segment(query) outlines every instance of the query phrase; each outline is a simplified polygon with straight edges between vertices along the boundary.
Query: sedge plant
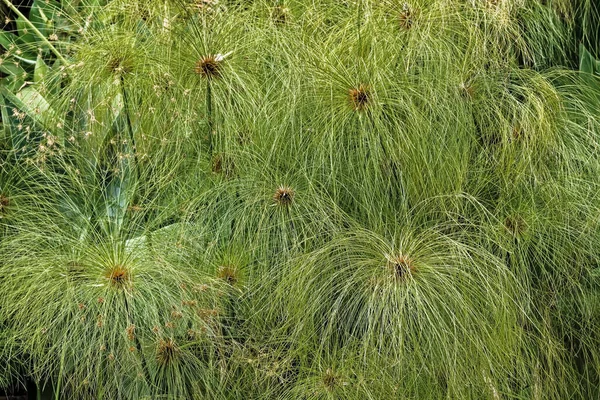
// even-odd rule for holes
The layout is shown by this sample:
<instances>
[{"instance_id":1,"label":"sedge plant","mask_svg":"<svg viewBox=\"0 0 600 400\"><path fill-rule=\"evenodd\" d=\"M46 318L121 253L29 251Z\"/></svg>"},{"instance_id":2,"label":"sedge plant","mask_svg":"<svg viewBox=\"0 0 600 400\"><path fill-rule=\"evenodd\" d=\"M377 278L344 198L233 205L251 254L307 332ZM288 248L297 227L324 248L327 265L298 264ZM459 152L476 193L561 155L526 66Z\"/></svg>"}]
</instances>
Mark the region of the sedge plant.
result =
<instances>
[{"instance_id":1,"label":"sedge plant","mask_svg":"<svg viewBox=\"0 0 600 400\"><path fill-rule=\"evenodd\" d=\"M578 17L598 14L592 2L517 0L387 0L383 1L215 0L114 1L84 4L68 17L77 38L52 37L53 54L43 49L41 58L61 64L37 68L37 79L23 88L3 87L0 169L0 388L31 381L57 399L444 399L591 399L600 396L600 248L599 77L572 70L580 36L590 45L595 35L588 22L580 29ZM0 61L12 63L13 51Z\"/></svg>"}]
</instances>

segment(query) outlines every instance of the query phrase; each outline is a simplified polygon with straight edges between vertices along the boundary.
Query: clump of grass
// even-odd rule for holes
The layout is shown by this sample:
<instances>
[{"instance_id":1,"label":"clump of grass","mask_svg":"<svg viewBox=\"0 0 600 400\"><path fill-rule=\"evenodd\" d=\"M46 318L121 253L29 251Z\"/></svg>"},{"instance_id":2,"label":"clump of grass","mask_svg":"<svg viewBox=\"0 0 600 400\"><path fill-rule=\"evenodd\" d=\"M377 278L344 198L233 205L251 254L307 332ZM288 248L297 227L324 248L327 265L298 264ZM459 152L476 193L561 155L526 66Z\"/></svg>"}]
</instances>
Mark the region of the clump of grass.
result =
<instances>
[{"instance_id":1,"label":"clump of grass","mask_svg":"<svg viewBox=\"0 0 600 400\"><path fill-rule=\"evenodd\" d=\"M263 399L528 398L598 398L600 354L598 293L599 235L598 88L593 77L563 70L570 63L567 45L576 34L573 17L587 2L466 1L420 0L285 2L157 2L115 0L72 18L82 35L73 44L54 43L66 61L15 94L1 91L3 132L0 139L0 357L6 377L52 384L56 398L259 398ZM2 71L20 72L5 59Z\"/></svg>"}]
</instances>

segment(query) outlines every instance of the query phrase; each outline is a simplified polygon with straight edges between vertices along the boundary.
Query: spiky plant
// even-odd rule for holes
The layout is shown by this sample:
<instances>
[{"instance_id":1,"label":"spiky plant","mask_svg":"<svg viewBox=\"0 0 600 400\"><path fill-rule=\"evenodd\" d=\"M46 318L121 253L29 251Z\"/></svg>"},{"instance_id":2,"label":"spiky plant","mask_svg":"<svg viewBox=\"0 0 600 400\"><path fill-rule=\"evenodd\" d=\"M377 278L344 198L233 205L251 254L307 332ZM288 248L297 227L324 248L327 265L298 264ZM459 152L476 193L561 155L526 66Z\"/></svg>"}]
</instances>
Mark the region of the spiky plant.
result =
<instances>
[{"instance_id":1,"label":"spiky plant","mask_svg":"<svg viewBox=\"0 0 600 400\"><path fill-rule=\"evenodd\" d=\"M186 261L175 254L173 258L164 253L156 260L152 246L175 246L178 234L174 228L152 233L152 242L145 236L127 240L113 241L96 237L82 240L70 232L48 225L48 219L30 221L37 226L17 234L2 246L19 243L22 251L13 254L2 266L3 274L20 287L9 290L2 300L2 316L8 318L7 326L18 331L11 345L11 357L27 359L36 382L54 382L55 390L66 398L79 398L107 391L133 398L169 394L175 397L185 397L213 389L202 387L203 371L211 364L222 333L219 320L219 295L215 279L191 264L184 268ZM35 258L35 264L28 267Z\"/></svg>"},{"instance_id":2,"label":"spiky plant","mask_svg":"<svg viewBox=\"0 0 600 400\"><path fill-rule=\"evenodd\" d=\"M492 255L461 243L457 240L435 232L416 233L405 227L390 242L368 231L360 230L340 237L301 260L289 279L298 282L292 298L301 299L302 309L290 304L299 316L289 321L299 328L314 332L320 336L324 346L335 346L357 337L366 348L375 348L380 353L393 358L401 358L410 363L426 365L428 370L444 374L450 379L449 386L464 379L483 379L483 375L492 373L481 367L506 369L511 367L502 360L509 354L517 355L516 343L511 338L519 314L514 304L519 301L519 287L509 270ZM449 347L455 348L451 355L435 350ZM475 367L482 375L468 377ZM444 365L462 365L446 371ZM494 332L488 330L490 325L497 326ZM430 361L420 358L425 355L432 357ZM482 354L476 349L486 348Z\"/></svg>"},{"instance_id":3,"label":"spiky plant","mask_svg":"<svg viewBox=\"0 0 600 400\"><path fill-rule=\"evenodd\" d=\"M589 50L583 64L595 66L593 19L598 10L592 1L474 0L165 1L113 0L103 5L91 2L69 14L71 30L50 38L53 18L41 18L39 3L14 23L27 39L29 23L51 30L35 32L42 57L25 69L35 71L31 82L18 78L30 55L21 41L0 58L0 69L11 84L0 89L2 127L0 145L0 387L30 380L59 398L288 399L598 398L600 383L599 222L600 81L591 73L564 70L580 61L573 58L581 39Z\"/></svg>"}]
</instances>

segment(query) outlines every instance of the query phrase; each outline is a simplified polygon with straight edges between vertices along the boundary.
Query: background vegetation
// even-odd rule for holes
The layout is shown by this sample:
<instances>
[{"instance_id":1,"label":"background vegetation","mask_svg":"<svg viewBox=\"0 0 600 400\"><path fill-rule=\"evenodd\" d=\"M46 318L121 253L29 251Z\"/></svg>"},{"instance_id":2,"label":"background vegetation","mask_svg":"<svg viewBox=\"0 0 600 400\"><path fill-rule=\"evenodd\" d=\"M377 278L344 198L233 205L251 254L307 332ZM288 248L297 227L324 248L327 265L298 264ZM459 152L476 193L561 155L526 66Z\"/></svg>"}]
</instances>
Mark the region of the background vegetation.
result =
<instances>
[{"instance_id":1,"label":"background vegetation","mask_svg":"<svg viewBox=\"0 0 600 400\"><path fill-rule=\"evenodd\" d=\"M195 0L33 1L30 8L2 0L6 18L1 36L0 239L0 389L35 384L38 396L60 399L442 399L596 399L600 394L600 11L594 0L316 0Z\"/></svg>"}]
</instances>

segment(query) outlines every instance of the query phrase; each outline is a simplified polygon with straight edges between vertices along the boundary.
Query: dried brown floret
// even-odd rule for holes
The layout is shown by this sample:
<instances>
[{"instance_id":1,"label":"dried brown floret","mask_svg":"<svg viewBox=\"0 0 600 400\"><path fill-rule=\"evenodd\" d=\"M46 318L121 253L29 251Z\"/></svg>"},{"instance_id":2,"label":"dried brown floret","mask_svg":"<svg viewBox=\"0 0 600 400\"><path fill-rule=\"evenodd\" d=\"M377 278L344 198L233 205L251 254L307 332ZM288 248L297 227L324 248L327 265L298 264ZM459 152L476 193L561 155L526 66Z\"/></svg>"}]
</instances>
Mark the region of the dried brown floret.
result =
<instances>
[{"instance_id":1,"label":"dried brown floret","mask_svg":"<svg viewBox=\"0 0 600 400\"><path fill-rule=\"evenodd\" d=\"M387 265L390 270L395 278L402 281L410 277L414 273L415 269L414 261L408 257L402 254L388 259Z\"/></svg>"},{"instance_id":2,"label":"dried brown floret","mask_svg":"<svg viewBox=\"0 0 600 400\"><path fill-rule=\"evenodd\" d=\"M280 186L276 191L273 197L274 201L279 205L287 207L292 204L295 193L291 187L287 186Z\"/></svg>"},{"instance_id":3,"label":"dried brown floret","mask_svg":"<svg viewBox=\"0 0 600 400\"><path fill-rule=\"evenodd\" d=\"M366 109L370 104L372 100L372 93L369 85L361 84L356 87L349 89L348 95L350 104L353 110L358 111L362 111Z\"/></svg>"}]
</instances>

